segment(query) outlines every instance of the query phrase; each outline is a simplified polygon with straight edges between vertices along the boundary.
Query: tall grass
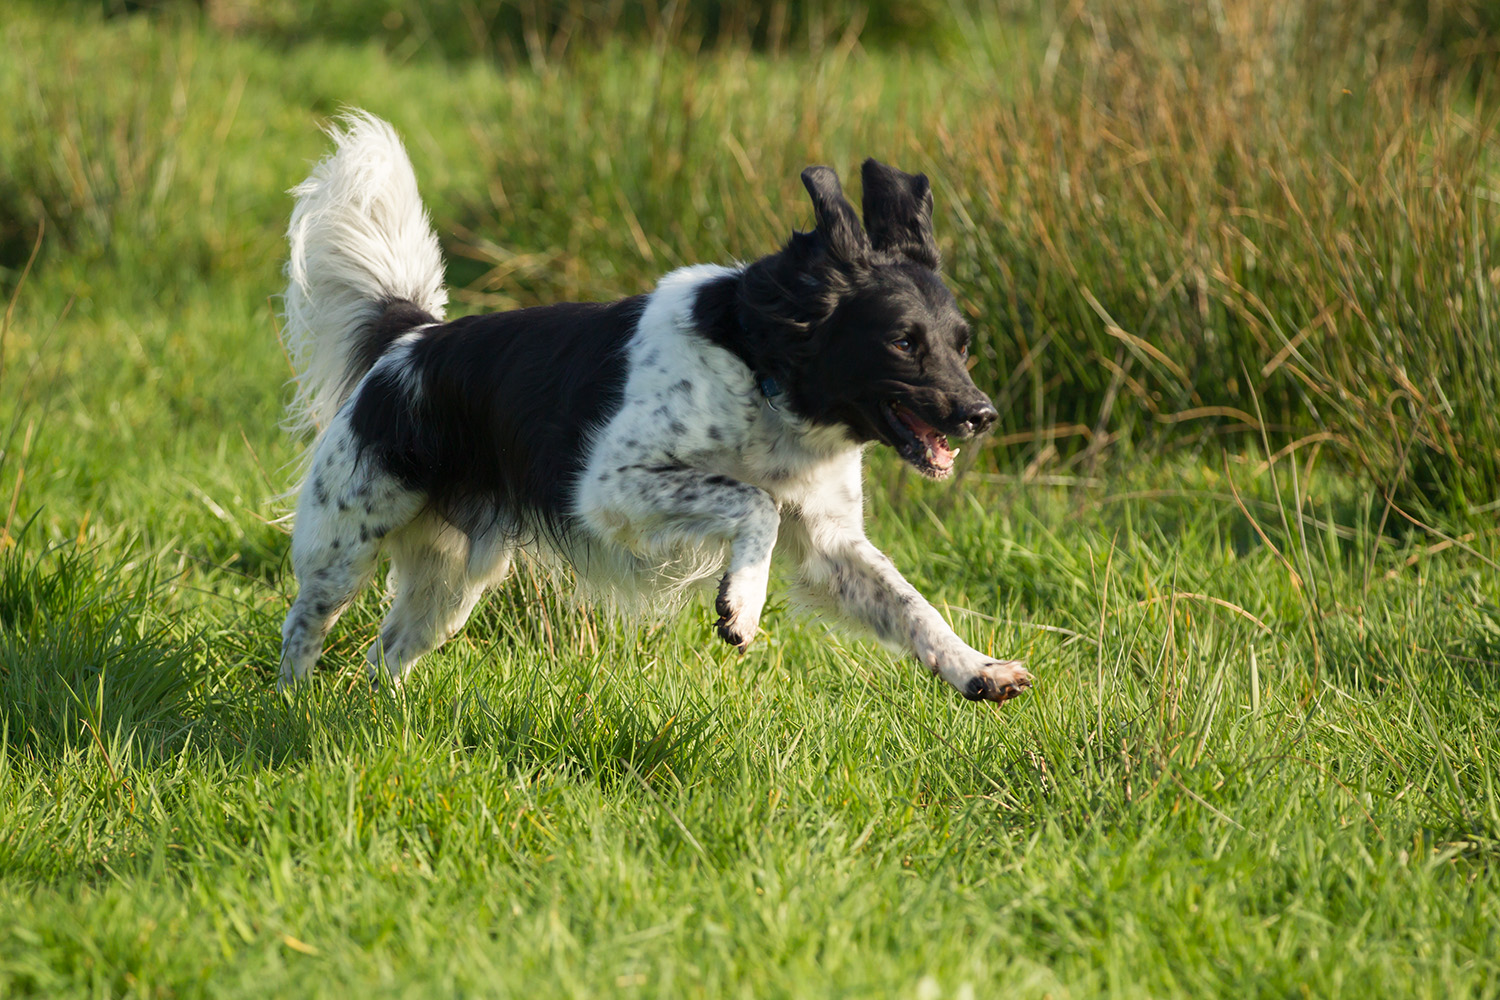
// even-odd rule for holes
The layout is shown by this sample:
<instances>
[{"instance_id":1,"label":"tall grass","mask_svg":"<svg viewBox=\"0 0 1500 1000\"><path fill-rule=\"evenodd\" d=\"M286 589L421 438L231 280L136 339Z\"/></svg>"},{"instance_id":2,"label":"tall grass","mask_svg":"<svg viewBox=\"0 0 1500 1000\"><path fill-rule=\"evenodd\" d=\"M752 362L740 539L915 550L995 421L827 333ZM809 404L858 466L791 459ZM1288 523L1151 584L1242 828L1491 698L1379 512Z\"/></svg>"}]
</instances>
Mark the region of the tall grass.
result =
<instances>
[{"instance_id":1,"label":"tall grass","mask_svg":"<svg viewBox=\"0 0 1500 1000\"><path fill-rule=\"evenodd\" d=\"M203 709L202 651L194 636L155 612L162 600L151 559L139 566L67 545L37 551L24 533L0 552L0 698L11 751L50 759L84 743L102 748L126 733L147 758L180 746L190 724Z\"/></svg>"},{"instance_id":2,"label":"tall grass","mask_svg":"<svg viewBox=\"0 0 1500 1000\"><path fill-rule=\"evenodd\" d=\"M1429 498L1448 506L1488 500L1500 475L1500 332L1493 302L1497 288L1496 134L1492 79L1476 91L1403 35L1404 21L1351 5L1230 3L1210 8L1160 4L1083 10L1056 23L1046 63L1017 100L995 103L970 128L942 137L944 155L962 187L965 252L956 261L1011 334L999 336L1003 381L1012 433L1074 434L1093 445L1122 434L1150 442L1242 427L1285 441L1319 442L1393 491L1416 473Z\"/></svg>"},{"instance_id":3,"label":"tall grass","mask_svg":"<svg viewBox=\"0 0 1500 1000\"><path fill-rule=\"evenodd\" d=\"M461 4L426 4L408 0L323 0L313 3L291 3L280 0L208 0L203 5L207 17L217 28L290 43L316 38L363 42L374 39L398 57L497 58L543 68L608 40L665 41L707 48L750 47L776 52L789 49L824 50L845 37L857 37L870 45L926 48L947 41L954 26L950 3L940 0L778 0L769 4L740 0L689 0L672 3L628 3L617 0L477 0Z\"/></svg>"},{"instance_id":4,"label":"tall grass","mask_svg":"<svg viewBox=\"0 0 1500 1000\"><path fill-rule=\"evenodd\" d=\"M1225 432L1256 448L1311 442L1405 502L1458 511L1488 503L1500 472L1500 381L1494 308L1497 224L1493 80L1451 71L1452 47L1434 51L1405 15L1370 5L1228 2L1210 7L1156 0L1142 5L1047 5L984 18L952 7L968 31L958 51L875 52L850 33L818 53L770 58L731 41L701 55L685 20L652 46L581 48L530 73L455 68L446 92L403 94L375 79L390 57L328 49L328 60L279 67L285 88L266 88L272 59L241 45L243 63L213 58L192 21L126 19L52 41L39 22L13 21L11 51L49 51L43 62L11 61L3 132L12 137L0 187L0 266L17 269L42 218L73 260L128 259L136 277L169 294L255 260L271 290L284 189L318 147L306 119L348 102L374 105L407 130L469 306L494 308L558 297L605 297L643 289L665 268L693 260L755 257L808 217L795 177L805 163L825 160L847 169L870 153L934 174L945 256L982 334L980 379L1002 399L1003 426L987 465L1066 466L1116 450L1206 441ZM102 57L136 63L137 87L93 93L77 90L85 62Z\"/></svg>"}]
</instances>

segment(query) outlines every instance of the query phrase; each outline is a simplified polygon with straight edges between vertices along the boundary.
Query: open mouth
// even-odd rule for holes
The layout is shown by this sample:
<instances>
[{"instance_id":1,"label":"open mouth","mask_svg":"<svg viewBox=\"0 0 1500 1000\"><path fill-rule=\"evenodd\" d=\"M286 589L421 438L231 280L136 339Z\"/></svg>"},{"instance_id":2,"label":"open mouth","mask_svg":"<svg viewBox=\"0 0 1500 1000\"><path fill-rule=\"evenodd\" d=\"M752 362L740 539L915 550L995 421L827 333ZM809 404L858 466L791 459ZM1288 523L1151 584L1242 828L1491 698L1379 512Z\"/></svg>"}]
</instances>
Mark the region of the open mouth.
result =
<instances>
[{"instance_id":1,"label":"open mouth","mask_svg":"<svg viewBox=\"0 0 1500 1000\"><path fill-rule=\"evenodd\" d=\"M922 474L934 479L943 479L951 474L959 449L950 447L947 437L908 409L898 403L886 402L880 408L896 433L898 453Z\"/></svg>"}]
</instances>

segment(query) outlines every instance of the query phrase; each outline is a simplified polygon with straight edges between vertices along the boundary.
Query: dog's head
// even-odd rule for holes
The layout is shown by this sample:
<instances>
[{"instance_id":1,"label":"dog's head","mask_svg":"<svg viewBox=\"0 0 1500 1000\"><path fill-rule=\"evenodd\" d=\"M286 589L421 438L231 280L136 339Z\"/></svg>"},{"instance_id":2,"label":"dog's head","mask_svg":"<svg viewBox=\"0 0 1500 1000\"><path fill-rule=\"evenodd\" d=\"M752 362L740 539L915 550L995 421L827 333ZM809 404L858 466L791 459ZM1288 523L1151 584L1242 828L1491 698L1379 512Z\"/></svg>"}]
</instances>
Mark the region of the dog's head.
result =
<instances>
[{"instance_id":1,"label":"dog's head","mask_svg":"<svg viewBox=\"0 0 1500 1000\"><path fill-rule=\"evenodd\" d=\"M786 388L793 410L815 422L841 425L858 441L885 441L922 474L939 479L951 474L956 453L949 438L967 438L988 430L998 417L994 406L968 375L969 326L939 274L939 255L932 235L932 191L926 175L906 173L870 159L863 164L863 224L843 193L836 172L822 165L806 168L801 177L814 202L816 230L795 234L784 249L747 269L742 289L743 314L760 348L762 366Z\"/></svg>"}]
</instances>

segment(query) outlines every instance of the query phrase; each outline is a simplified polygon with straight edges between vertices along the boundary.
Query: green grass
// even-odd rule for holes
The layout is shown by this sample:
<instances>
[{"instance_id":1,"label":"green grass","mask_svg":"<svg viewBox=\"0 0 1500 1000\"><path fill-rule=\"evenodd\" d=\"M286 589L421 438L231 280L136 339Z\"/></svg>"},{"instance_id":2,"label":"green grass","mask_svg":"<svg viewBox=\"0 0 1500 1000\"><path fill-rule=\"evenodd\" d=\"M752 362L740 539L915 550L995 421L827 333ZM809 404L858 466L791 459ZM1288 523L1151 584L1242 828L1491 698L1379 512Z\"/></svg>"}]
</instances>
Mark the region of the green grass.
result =
<instances>
[{"instance_id":1,"label":"green grass","mask_svg":"<svg viewBox=\"0 0 1500 1000\"><path fill-rule=\"evenodd\" d=\"M0 824L8 934L0 943L0 976L11 993L367 993L684 993L702 995L912 994L930 976L943 994L1007 991L1022 995L1337 995L1493 995L1497 985L1495 655L1500 629L1494 576L1460 565L1426 566L1370 586L1315 554L1300 590L1269 548L1252 546L1237 507L1210 502L1202 484L1156 500L978 488L929 501L944 523L931 525L917 501L879 493L876 534L979 646L1027 654L1041 679L1032 696L1003 710L976 710L890 656L823 637L774 610L756 651L742 659L706 641L708 614L700 608L666 631L644 632L569 609L522 574L397 699L370 694L356 670L322 676L290 703L271 693L280 581L250 587L250 601L207 601L165 668L192 688L159 695L161 660L133 644L160 631L166 613L114 598L140 617L101 616L88 626L133 652L80 673L75 727L39 726L12 710ZM80 631L75 609L64 604L4 657L13 688L48 676L43 639ZM350 612L330 657L351 669L380 612L372 599ZM1363 604L1364 614L1318 623L1306 613L1312 589L1330 607ZM1314 537L1311 552L1338 552L1339 541Z\"/></svg>"},{"instance_id":2,"label":"green grass","mask_svg":"<svg viewBox=\"0 0 1500 1000\"><path fill-rule=\"evenodd\" d=\"M366 44L295 20L232 36L171 7L153 17L98 18L99 5L10 4L0 27L0 286L10 303L0 363L0 996L1430 996L1500 997L1500 545L1497 541L1496 159L1490 83L1449 36L1465 19L1405 21L1374 6L1152 3L1132 7L1023 5L972 23L934 46L867 48L838 33L781 54L734 43L693 53L685 34L581 40L524 64L450 58L454 45L389 28ZM399 696L372 694L357 668L383 610L372 590L345 615L318 676L291 700L272 692L279 626L291 589L278 501L299 447L276 430L287 374L274 314L289 188L325 149L314 124L344 103L370 107L404 131L445 245L461 311L640 291L671 265L763 253L808 218L796 171L811 161L852 169L868 153L933 174L947 266L983 337L976 377L1005 403L1007 425L950 486L924 483L877 455L868 478L871 534L976 647L1028 658L1038 687L1004 709L966 704L911 664L794 616L776 589L756 647L741 658L713 639L706 605L665 622L624 622L583 606L524 566Z\"/></svg>"}]
</instances>

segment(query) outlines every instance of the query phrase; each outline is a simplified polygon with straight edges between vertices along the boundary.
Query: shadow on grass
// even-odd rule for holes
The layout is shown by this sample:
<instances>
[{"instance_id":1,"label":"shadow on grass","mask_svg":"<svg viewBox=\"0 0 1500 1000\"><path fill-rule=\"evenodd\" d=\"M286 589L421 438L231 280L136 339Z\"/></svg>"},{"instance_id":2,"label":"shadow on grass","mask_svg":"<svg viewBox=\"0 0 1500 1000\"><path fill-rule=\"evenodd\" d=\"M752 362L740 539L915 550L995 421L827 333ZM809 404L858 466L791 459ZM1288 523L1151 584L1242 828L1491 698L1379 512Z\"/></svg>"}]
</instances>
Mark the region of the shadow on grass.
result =
<instances>
[{"instance_id":1,"label":"shadow on grass","mask_svg":"<svg viewBox=\"0 0 1500 1000\"><path fill-rule=\"evenodd\" d=\"M117 735L125 735L148 756L180 749L193 719L201 714L208 700L202 644L151 612L161 587L150 559L133 568L128 557L105 565L94 553L69 545L36 549L23 534L19 542L0 555L0 715L10 752L32 757L58 757L67 749L108 742Z\"/></svg>"},{"instance_id":2,"label":"shadow on grass","mask_svg":"<svg viewBox=\"0 0 1500 1000\"><path fill-rule=\"evenodd\" d=\"M458 684L451 672L416 679L406 689L393 693L372 689L361 675L318 676L289 696L270 691L246 691L237 703L218 702L203 718L191 737L196 746L251 768L292 769L335 756L380 754L393 747L424 760L435 753L490 759L519 774L565 773L604 785L667 772L680 776L714 766L717 725L711 710L613 694L595 682L589 663L539 665L537 680L477 678L470 685Z\"/></svg>"},{"instance_id":3,"label":"shadow on grass","mask_svg":"<svg viewBox=\"0 0 1500 1000\"><path fill-rule=\"evenodd\" d=\"M274 690L283 603L280 599L236 604L237 613L208 626L200 640L210 664L201 680L223 693L202 701L190 738L193 747L241 767L282 770L341 755L375 754L398 744L417 757L437 752L487 758L520 773L559 771L606 784L665 771L680 775L712 766L716 712L684 689L672 694L620 680L631 668L635 640L601 631L549 588L537 595L526 581L513 581L490 598L499 610L474 616L461 639L422 660L405 687L396 691L373 688L366 675L364 653L386 609L375 586L360 595L332 632L316 673L286 694ZM591 629L592 648L573 631ZM556 639L555 648L542 635L548 630Z\"/></svg>"},{"instance_id":4,"label":"shadow on grass","mask_svg":"<svg viewBox=\"0 0 1500 1000\"><path fill-rule=\"evenodd\" d=\"M593 659L535 653L535 662L490 664L485 657L441 656L402 692L372 691L361 669L351 673L323 672L290 696L278 694L262 664L275 662L280 605L266 600L224 617L199 616L200 625L186 632L168 612L154 560L108 562L73 546L31 549L24 542L0 554L0 729L5 735L0 771L31 787L8 805L23 820L0 836L0 864L14 877L105 885L126 872L189 870L225 848L262 850L279 837L293 837L299 851L313 851L346 829L345 799L355 793L367 834L390 838L398 849L433 861L444 852L455 808L503 811L516 785L553 801L571 785L616 786L641 803L683 778L700 780L719 758L720 727L712 709L632 684L619 691L604 658L620 653L607 642ZM510 848L529 857L547 854L546 833L523 824ZM88 811L87 829L110 834L59 837L54 822L76 822L81 802ZM356 617L374 618L380 607L372 596Z\"/></svg>"}]
</instances>

